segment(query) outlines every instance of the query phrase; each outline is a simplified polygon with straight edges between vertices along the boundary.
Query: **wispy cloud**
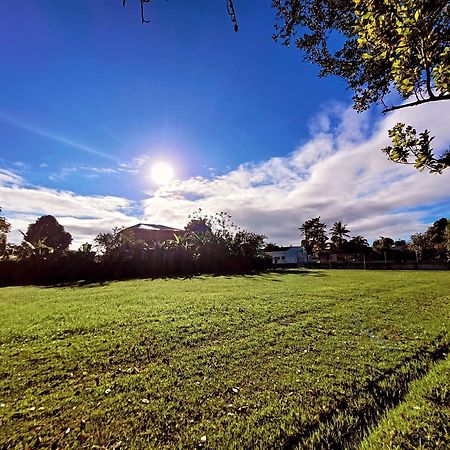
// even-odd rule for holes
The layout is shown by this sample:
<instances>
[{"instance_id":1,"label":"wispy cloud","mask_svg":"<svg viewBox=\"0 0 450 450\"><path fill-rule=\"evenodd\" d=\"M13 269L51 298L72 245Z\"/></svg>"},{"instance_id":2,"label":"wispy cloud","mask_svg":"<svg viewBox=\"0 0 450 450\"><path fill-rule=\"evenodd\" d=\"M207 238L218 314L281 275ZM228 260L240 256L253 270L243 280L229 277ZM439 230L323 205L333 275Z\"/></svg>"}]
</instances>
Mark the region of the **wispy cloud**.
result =
<instances>
[{"instance_id":1,"label":"wispy cloud","mask_svg":"<svg viewBox=\"0 0 450 450\"><path fill-rule=\"evenodd\" d=\"M75 149L108 159L114 161L118 162L118 159L113 155L84 144L74 141L74 140L52 131L47 130L25 122L25 121L10 116L0 111L0 119L10 125L42 137Z\"/></svg>"},{"instance_id":2,"label":"wispy cloud","mask_svg":"<svg viewBox=\"0 0 450 450\"><path fill-rule=\"evenodd\" d=\"M23 182L23 178L14 171L6 169L1 169L0 167L0 186L17 186L22 184Z\"/></svg>"},{"instance_id":3,"label":"wispy cloud","mask_svg":"<svg viewBox=\"0 0 450 450\"><path fill-rule=\"evenodd\" d=\"M66 166L60 168L56 171L49 173L48 178L53 181L61 181L67 179L70 175L82 173L86 178L97 178L101 175L110 175L117 174L121 172L126 172L119 165L116 167L100 167L90 166L82 164L74 164Z\"/></svg>"}]
</instances>

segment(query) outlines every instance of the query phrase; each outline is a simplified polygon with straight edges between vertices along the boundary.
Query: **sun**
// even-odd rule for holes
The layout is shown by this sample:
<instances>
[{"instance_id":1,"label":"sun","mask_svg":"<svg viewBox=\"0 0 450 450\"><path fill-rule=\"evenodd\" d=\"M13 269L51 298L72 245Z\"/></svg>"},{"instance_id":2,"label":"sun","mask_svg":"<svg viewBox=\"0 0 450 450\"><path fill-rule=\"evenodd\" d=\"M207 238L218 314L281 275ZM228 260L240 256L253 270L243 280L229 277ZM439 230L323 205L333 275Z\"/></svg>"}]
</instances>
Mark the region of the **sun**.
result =
<instances>
[{"instance_id":1,"label":"sun","mask_svg":"<svg viewBox=\"0 0 450 450\"><path fill-rule=\"evenodd\" d=\"M164 162L158 162L152 166L151 171L151 178L153 182L159 185L165 185L169 183L173 180L174 176L174 172L171 166Z\"/></svg>"}]
</instances>

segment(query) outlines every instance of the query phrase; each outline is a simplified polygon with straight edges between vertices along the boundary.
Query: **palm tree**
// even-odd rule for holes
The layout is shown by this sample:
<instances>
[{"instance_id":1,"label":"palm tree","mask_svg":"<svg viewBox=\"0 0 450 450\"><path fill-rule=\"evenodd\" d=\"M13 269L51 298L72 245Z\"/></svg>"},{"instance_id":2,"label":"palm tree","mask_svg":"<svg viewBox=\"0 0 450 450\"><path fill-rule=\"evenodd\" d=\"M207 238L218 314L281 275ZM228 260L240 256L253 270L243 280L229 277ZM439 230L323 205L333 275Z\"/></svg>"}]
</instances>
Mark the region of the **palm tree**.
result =
<instances>
[{"instance_id":1,"label":"palm tree","mask_svg":"<svg viewBox=\"0 0 450 450\"><path fill-rule=\"evenodd\" d=\"M373 241L372 248L376 251L384 254L384 261L387 262L387 258L389 251L391 247L394 243L394 242L393 238L380 236L380 238L376 240Z\"/></svg>"},{"instance_id":2,"label":"palm tree","mask_svg":"<svg viewBox=\"0 0 450 450\"><path fill-rule=\"evenodd\" d=\"M361 235L359 235L352 237L350 240L351 243L362 247L368 247L369 245L369 244L366 238Z\"/></svg>"},{"instance_id":3,"label":"palm tree","mask_svg":"<svg viewBox=\"0 0 450 450\"><path fill-rule=\"evenodd\" d=\"M334 223L330 230L331 234L331 240L338 250L340 250L345 242L347 242L346 238L350 237L349 233L349 229L347 228L347 224L344 224L340 221Z\"/></svg>"}]
</instances>

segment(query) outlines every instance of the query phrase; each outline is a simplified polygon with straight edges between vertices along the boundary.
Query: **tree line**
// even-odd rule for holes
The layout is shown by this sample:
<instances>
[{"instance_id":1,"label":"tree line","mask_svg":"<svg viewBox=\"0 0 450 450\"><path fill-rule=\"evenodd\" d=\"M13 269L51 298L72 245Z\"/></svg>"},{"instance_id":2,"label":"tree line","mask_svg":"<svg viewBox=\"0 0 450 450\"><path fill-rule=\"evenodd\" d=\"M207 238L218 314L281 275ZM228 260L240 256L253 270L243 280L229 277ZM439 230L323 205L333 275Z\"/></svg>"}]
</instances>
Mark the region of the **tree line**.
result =
<instances>
[{"instance_id":1,"label":"tree line","mask_svg":"<svg viewBox=\"0 0 450 450\"><path fill-rule=\"evenodd\" d=\"M320 216L307 220L300 226L301 244L309 255L316 259L331 254L367 254L374 252L383 254L397 252L402 252L405 260L412 255L418 262L424 260L433 260L448 261L450 257L450 219L442 218L436 221L424 232L411 235L409 240L395 240L391 237L381 236L370 245L365 237L361 235L350 237L350 231L347 224L340 221L335 222L331 227L328 236L326 231L327 227L326 223L321 221ZM275 250L279 247L274 244L267 244L266 251Z\"/></svg>"},{"instance_id":2,"label":"tree line","mask_svg":"<svg viewBox=\"0 0 450 450\"><path fill-rule=\"evenodd\" d=\"M199 273L218 273L231 272L235 273L268 268L271 263L270 258L261 253L266 237L236 226L227 213L223 212L207 216L200 209L190 216L182 234L162 242L138 239L131 230L123 228L114 228L111 232L99 233L92 243L85 242L78 250L69 250L73 238L53 216L48 215L38 218L35 223L29 225L21 243L17 245L7 242L7 234L10 230L10 225L4 217L0 217L0 284L51 283L82 280L95 280L178 275L193 275Z\"/></svg>"},{"instance_id":3,"label":"tree line","mask_svg":"<svg viewBox=\"0 0 450 450\"><path fill-rule=\"evenodd\" d=\"M104 280L137 277L148 277L205 273L241 272L264 269L271 267L271 259L264 253L280 249L276 244L266 244L266 236L240 228L233 223L229 214L222 212L207 216L199 210L192 214L182 233L162 242L138 239L130 229L116 228L109 232L99 233L91 243L86 242L76 250L69 250L73 238L52 215L42 216L29 225L21 243L17 245L7 242L7 235L12 228L6 218L2 216L0 207L0 284L55 283L82 280ZM332 254L353 255L362 254L373 259L394 259L400 255L400 261L413 260L417 262L435 260L443 262L450 260L450 220L443 218L436 221L423 232L413 234L408 241L381 236L370 245L367 239L361 235L350 236L349 226L341 221L334 222L327 234L327 225L318 216L305 221L299 228L300 242L312 261L330 258Z\"/></svg>"}]
</instances>

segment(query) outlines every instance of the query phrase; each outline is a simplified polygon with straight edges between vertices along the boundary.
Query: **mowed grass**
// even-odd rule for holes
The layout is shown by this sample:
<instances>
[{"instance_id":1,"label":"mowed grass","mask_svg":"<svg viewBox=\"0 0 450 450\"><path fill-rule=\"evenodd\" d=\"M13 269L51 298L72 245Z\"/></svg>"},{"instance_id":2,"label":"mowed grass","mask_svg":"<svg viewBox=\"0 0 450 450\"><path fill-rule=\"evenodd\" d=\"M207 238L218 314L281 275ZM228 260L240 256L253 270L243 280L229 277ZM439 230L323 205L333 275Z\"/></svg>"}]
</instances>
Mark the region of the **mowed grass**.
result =
<instances>
[{"instance_id":1,"label":"mowed grass","mask_svg":"<svg viewBox=\"0 0 450 450\"><path fill-rule=\"evenodd\" d=\"M163 279L116 282L100 286L47 288L35 287L0 288L0 448L210 448L214 449L293 448L358 448L366 426L407 393L410 382L433 370L433 361L447 351L450 340L450 272L316 271L295 271L249 276L196 277L189 279Z\"/></svg>"},{"instance_id":2,"label":"mowed grass","mask_svg":"<svg viewBox=\"0 0 450 450\"><path fill-rule=\"evenodd\" d=\"M435 365L425 377L412 383L409 392L404 401L396 408L388 412L385 417L366 438L361 446L361 450L385 449L392 450L400 448L413 450L434 448L439 449L450 449L450 355L445 360Z\"/></svg>"}]
</instances>

